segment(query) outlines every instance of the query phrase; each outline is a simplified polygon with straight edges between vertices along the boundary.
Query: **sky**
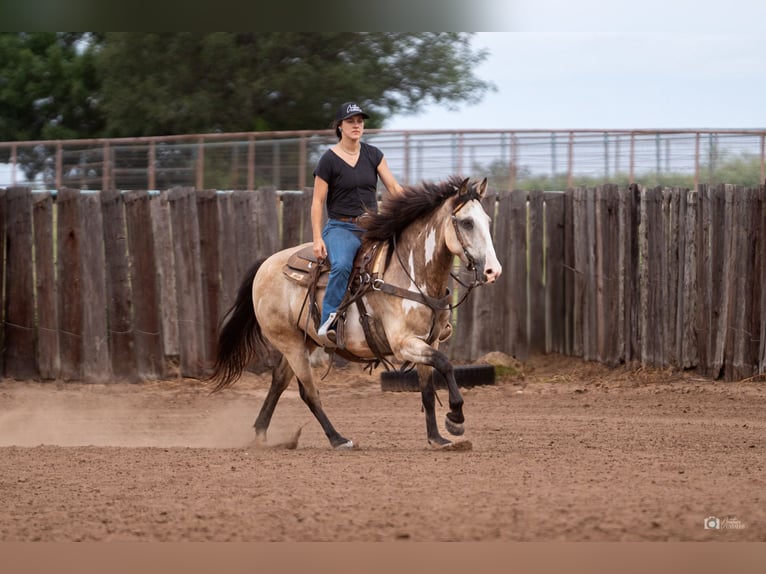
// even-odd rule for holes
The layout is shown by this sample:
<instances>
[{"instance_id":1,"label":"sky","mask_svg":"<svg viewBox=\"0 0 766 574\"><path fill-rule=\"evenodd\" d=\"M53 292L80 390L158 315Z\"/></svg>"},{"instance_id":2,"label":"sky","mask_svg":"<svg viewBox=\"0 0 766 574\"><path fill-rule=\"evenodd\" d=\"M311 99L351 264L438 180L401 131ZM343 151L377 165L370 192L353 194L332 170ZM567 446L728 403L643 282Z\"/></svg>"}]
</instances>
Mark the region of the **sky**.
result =
<instances>
[{"instance_id":1,"label":"sky","mask_svg":"<svg viewBox=\"0 0 766 574\"><path fill-rule=\"evenodd\" d=\"M686 128L766 128L766 42L761 29L766 19L766 2L751 0L664 0L631 0L507 0L507 14L497 22L508 31L476 32L471 46L489 50L489 56L475 71L476 76L496 85L496 91L486 93L478 104L460 104L454 111L443 105L428 104L422 113L390 117L382 127L395 130L436 129L645 129Z\"/></svg>"}]
</instances>

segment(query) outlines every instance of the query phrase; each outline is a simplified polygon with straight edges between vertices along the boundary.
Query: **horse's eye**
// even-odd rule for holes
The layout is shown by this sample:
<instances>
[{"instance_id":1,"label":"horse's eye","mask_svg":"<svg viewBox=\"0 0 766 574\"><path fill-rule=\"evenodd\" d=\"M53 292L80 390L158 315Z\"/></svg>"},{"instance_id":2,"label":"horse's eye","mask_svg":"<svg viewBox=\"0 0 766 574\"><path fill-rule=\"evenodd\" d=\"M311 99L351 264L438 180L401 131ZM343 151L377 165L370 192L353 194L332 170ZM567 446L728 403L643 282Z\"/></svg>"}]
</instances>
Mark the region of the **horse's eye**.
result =
<instances>
[{"instance_id":1,"label":"horse's eye","mask_svg":"<svg viewBox=\"0 0 766 574\"><path fill-rule=\"evenodd\" d=\"M465 219L460 222L462 228L468 231L472 231L474 227L474 223L472 219Z\"/></svg>"}]
</instances>

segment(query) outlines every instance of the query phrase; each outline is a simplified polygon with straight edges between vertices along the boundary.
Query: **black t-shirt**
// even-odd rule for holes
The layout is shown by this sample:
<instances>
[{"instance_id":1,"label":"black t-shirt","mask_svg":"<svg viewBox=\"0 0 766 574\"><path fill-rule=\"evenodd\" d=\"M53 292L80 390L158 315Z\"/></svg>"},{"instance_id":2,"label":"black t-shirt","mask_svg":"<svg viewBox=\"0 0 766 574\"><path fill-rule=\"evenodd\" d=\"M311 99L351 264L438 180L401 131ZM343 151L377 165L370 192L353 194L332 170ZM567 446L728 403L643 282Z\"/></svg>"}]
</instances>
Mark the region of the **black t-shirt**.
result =
<instances>
[{"instance_id":1,"label":"black t-shirt","mask_svg":"<svg viewBox=\"0 0 766 574\"><path fill-rule=\"evenodd\" d=\"M378 178L377 168L383 158L383 153L374 146L361 142L360 155L357 164L353 167L349 165L329 149L323 154L318 162L313 176L318 176L328 183L327 208L329 218L360 216L367 209L377 213L376 191Z\"/></svg>"}]
</instances>

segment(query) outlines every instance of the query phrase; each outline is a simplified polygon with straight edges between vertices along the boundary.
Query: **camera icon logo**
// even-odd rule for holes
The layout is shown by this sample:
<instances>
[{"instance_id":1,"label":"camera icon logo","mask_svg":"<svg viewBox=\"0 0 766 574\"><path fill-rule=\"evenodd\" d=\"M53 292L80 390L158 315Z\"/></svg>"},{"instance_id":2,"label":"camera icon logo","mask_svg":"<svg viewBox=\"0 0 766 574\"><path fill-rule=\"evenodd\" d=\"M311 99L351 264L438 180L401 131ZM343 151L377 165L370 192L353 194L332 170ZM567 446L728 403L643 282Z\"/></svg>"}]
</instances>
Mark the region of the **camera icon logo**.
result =
<instances>
[{"instance_id":1,"label":"camera icon logo","mask_svg":"<svg viewBox=\"0 0 766 574\"><path fill-rule=\"evenodd\" d=\"M704 529L720 529L720 520L719 518L711 516L704 519Z\"/></svg>"}]
</instances>

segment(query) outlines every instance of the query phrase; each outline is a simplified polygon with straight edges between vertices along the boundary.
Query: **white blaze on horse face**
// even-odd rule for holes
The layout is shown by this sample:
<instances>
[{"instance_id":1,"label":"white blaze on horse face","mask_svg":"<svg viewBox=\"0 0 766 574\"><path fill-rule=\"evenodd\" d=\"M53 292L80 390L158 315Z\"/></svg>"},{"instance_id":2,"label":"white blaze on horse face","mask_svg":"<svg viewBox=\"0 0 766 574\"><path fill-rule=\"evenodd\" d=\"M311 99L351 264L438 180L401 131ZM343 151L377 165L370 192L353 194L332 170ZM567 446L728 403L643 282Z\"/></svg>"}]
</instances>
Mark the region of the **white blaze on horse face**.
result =
<instances>
[{"instance_id":1,"label":"white blaze on horse face","mask_svg":"<svg viewBox=\"0 0 766 574\"><path fill-rule=\"evenodd\" d=\"M462 209L466 209L466 215L472 218L475 223L472 234L474 238L468 242L470 243L469 250L480 258L483 254L484 264L482 271L485 275L487 282L492 283L501 275L502 268L497 258L491 235L490 226L490 219L486 212L478 201L471 201Z\"/></svg>"}]
</instances>

